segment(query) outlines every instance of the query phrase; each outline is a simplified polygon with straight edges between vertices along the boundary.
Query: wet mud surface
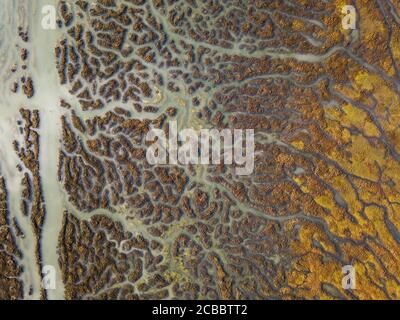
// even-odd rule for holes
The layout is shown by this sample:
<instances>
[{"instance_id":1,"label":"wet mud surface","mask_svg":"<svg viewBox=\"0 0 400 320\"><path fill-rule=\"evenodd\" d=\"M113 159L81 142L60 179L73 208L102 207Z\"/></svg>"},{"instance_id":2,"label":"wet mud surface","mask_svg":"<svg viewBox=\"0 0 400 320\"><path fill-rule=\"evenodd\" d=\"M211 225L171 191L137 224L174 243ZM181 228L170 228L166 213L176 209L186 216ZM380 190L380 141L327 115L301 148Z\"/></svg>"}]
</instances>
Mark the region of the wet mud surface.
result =
<instances>
[{"instance_id":1,"label":"wet mud surface","mask_svg":"<svg viewBox=\"0 0 400 320\"><path fill-rule=\"evenodd\" d=\"M51 1L57 17L55 30L45 30L42 25L44 1L2 0L0 15L0 299L400 299L400 5L395 1L345 1L145 0ZM168 132L171 121L176 121L179 129L253 129L255 133L255 167L251 175L236 175L233 165L150 165L146 158L146 134L154 127ZM352 265L356 273L356 290L348 290L342 287L342 267ZM356 8L356 29L345 29L342 25L344 4ZM56 289L45 289L42 267L54 266Z\"/></svg>"}]
</instances>

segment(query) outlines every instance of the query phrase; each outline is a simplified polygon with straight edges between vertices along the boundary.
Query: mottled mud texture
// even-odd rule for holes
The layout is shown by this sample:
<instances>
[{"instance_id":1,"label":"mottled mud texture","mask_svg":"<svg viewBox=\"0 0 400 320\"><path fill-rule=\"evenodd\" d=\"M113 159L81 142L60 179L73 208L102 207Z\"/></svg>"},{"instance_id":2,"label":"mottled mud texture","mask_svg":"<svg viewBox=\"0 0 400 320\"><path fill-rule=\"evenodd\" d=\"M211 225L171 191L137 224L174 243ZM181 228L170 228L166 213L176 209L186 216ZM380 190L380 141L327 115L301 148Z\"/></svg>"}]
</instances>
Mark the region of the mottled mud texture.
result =
<instances>
[{"instance_id":1,"label":"mottled mud texture","mask_svg":"<svg viewBox=\"0 0 400 320\"><path fill-rule=\"evenodd\" d=\"M58 176L53 178L61 188L61 212L46 212L42 189L39 155L39 113L22 108L24 145L14 145L24 166L22 210L31 219L37 242L36 263L41 267L41 236L47 213L59 216L57 254L64 299L400 299L400 6L397 1L243 0L99 0L60 1L58 28L60 35L54 49L55 67L63 93L59 98L60 120L58 153ZM146 133L153 127L167 132L171 120L177 121L179 128L255 129L256 156L254 172L247 176L236 176L233 165L150 165L146 159ZM357 13L356 31L342 29L343 5L354 5ZM0 296L20 298L20 282L1 278ZM342 267L351 264L356 270L356 289L347 290L342 287ZM17 93L19 86L28 98L35 98L33 82L28 77L10 87ZM12 237L8 234L7 251L0 250L0 259L13 259ZM1 209L6 218L6 191L1 191ZM30 59L29 51L20 51L20 60ZM9 231L9 220L1 218L0 223Z\"/></svg>"},{"instance_id":2,"label":"mottled mud texture","mask_svg":"<svg viewBox=\"0 0 400 320\"><path fill-rule=\"evenodd\" d=\"M364 1L357 4L360 17L357 32L343 30L341 25L343 1L297 1L291 4L279 1L100 1L91 8L86 1L78 1L74 7L77 14L72 18L65 6L64 26L68 34L56 50L61 82L69 86L83 110L99 109L111 102L133 103L123 112L109 111L102 117L82 119L73 114L63 119L63 150L60 155L60 178L76 209L90 213L100 208L113 213L99 234L93 220L79 222L67 212L59 245L76 258L63 257L61 261L69 297L116 298L221 298L225 299L312 298L400 298L399 269L399 171L399 79L398 65L400 57L398 6L393 2ZM143 139L151 120L136 120L134 115L144 111L146 98L156 99L155 87L175 103L177 115L190 113L188 125L221 128L252 128L256 130L257 155L255 173L246 177L236 177L228 165L209 167L199 179L199 168L169 166L149 167L143 157L145 149ZM357 269L357 290L344 290L341 286L342 266L349 264ZM109 253L125 243L131 243L132 235L125 236L127 229L140 234L142 246L129 255ZM164 103L154 103L158 126L164 128L170 115ZM93 269L80 256L101 261L104 253L109 264ZM116 238L113 216L129 221ZM141 266L140 275L130 280L136 262ZM92 240L96 233L101 241ZM158 257L151 248L153 241Z\"/></svg>"},{"instance_id":3,"label":"mottled mud texture","mask_svg":"<svg viewBox=\"0 0 400 320\"><path fill-rule=\"evenodd\" d=\"M13 233L9 216L8 197L5 179L0 176L0 252L0 268L1 272L0 277L0 300L12 300L21 299L23 296L23 283L19 279L21 272L21 267L18 261L22 254L16 245L15 240L15 236Z\"/></svg>"},{"instance_id":4,"label":"mottled mud texture","mask_svg":"<svg viewBox=\"0 0 400 320\"><path fill-rule=\"evenodd\" d=\"M20 108L21 122L21 129L24 135L24 139L22 145L14 140L14 148L25 169L24 176L21 182L23 188L20 205L22 213L30 219L35 239L35 254L37 269L40 275L43 268L41 256L42 252L41 247L41 237L42 227L46 213L46 209L43 197L40 173L40 164L39 160L40 146L40 138L38 131L40 124L40 118L38 110L29 111L31 110ZM46 292L43 287L41 290L41 297L45 299Z\"/></svg>"}]
</instances>

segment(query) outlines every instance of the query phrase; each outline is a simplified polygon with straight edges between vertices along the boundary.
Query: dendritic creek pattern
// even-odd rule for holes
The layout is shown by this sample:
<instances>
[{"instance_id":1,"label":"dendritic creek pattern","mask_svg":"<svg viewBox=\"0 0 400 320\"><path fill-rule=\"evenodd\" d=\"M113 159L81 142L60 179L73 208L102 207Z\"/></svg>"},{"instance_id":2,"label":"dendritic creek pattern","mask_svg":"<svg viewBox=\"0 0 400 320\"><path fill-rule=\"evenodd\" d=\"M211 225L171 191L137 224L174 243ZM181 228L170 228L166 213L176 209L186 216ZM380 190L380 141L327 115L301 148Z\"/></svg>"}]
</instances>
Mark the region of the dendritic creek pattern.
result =
<instances>
[{"instance_id":1,"label":"dendritic creek pattern","mask_svg":"<svg viewBox=\"0 0 400 320\"><path fill-rule=\"evenodd\" d=\"M0 0L0 299L400 299L400 3L395 0L286 0L106 0L88 1ZM144 137L154 127L168 132L173 120L180 129L254 129L255 141L254 171L248 175L237 175L232 164L150 165L145 157L150 143ZM356 28L344 28L345 6L355 7ZM346 287L345 266L353 268L352 288ZM55 13L55 28L44 28L43 21Z\"/></svg>"}]
</instances>

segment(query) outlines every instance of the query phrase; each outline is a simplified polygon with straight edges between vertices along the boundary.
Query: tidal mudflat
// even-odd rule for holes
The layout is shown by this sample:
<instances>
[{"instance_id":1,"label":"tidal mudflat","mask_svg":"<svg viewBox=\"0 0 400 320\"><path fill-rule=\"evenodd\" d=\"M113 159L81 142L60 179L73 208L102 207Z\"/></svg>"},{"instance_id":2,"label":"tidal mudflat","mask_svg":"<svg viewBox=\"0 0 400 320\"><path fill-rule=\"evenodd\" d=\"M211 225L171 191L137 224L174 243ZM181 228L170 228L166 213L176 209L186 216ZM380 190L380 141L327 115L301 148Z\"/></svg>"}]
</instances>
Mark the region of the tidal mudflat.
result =
<instances>
[{"instance_id":1,"label":"tidal mudflat","mask_svg":"<svg viewBox=\"0 0 400 320\"><path fill-rule=\"evenodd\" d=\"M0 299L400 299L400 5L395 1L364 1L347 8L343 1L145 0L52 1L0 0ZM144 139L151 129L163 130L167 137L171 123L177 124L177 129L254 130L255 148L254 170L249 175L238 175L231 164L150 164L145 157L150 144Z\"/></svg>"}]
</instances>

